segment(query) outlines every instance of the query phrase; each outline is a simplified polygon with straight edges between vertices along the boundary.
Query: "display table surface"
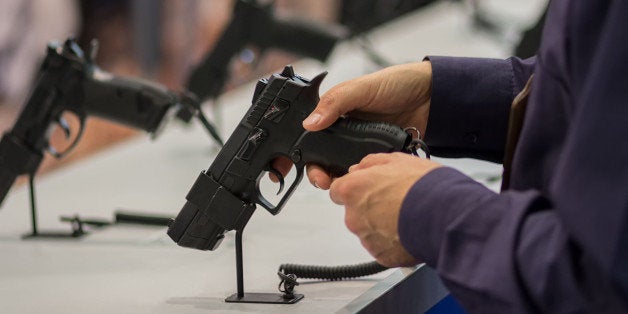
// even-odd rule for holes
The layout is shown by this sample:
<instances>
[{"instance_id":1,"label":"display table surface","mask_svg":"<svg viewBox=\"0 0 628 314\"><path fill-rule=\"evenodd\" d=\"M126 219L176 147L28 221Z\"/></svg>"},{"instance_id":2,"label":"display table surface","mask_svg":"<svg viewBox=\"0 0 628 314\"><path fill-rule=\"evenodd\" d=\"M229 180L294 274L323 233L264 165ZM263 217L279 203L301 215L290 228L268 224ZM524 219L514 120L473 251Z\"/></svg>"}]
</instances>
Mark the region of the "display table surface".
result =
<instances>
[{"instance_id":1,"label":"display table surface","mask_svg":"<svg viewBox=\"0 0 628 314\"><path fill-rule=\"evenodd\" d=\"M291 312L308 313L355 312L364 304L371 302L415 272L411 269L396 269L358 280L325 282L304 280L296 289L306 297L295 305L232 304L222 300L236 291L234 233L229 233L219 249L212 253L180 248L167 237L165 228L119 224L95 230L83 238L70 240L22 240L21 236L31 229L26 184L13 188L0 210L0 313L208 313L253 312L274 313ZM113 219L113 212L118 209L127 209L149 214L176 215L184 202L185 196L200 171L207 168L217 153L217 148L198 123L185 127L172 122L156 140L141 136L37 179L40 230L69 230L68 224L59 222L60 215ZM273 217L260 206L247 225L244 236L245 291L250 292L276 292L279 281L276 271L282 262L328 265L352 264L373 260L343 224L344 209L330 202L327 192L315 189L305 179L280 214ZM505 56L507 50L485 35L468 30L467 13L459 6L444 2L377 29L369 36L376 50L395 63L420 59L427 54ZM339 44L326 64L303 60L294 64L295 72L309 78L324 70L329 71L321 92L339 82L376 69L353 41ZM230 134L250 104L254 86L253 82L221 96L219 109L213 112L219 118L222 134ZM502 166L470 160L438 160L457 168L481 181L500 173ZM265 181L264 189L277 189ZM487 183L496 189L498 183Z\"/></svg>"}]
</instances>

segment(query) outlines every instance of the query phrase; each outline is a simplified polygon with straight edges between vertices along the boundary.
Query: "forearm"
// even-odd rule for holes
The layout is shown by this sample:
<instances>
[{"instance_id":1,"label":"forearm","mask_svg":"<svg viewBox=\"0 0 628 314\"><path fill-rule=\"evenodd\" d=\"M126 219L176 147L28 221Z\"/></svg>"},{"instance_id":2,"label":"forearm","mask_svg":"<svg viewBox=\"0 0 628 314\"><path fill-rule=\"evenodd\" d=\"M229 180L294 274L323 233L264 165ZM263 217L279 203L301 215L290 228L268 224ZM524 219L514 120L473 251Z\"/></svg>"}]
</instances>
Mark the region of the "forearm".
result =
<instances>
[{"instance_id":1,"label":"forearm","mask_svg":"<svg viewBox=\"0 0 628 314\"><path fill-rule=\"evenodd\" d=\"M557 313L595 310L599 305L614 302L619 297L610 294L608 276L592 263L590 252L584 252L564 226L564 219L560 217L555 206L537 191L510 191L498 195L453 169L441 168L433 171L417 182L406 196L399 218L399 231L401 243L414 256L436 269L446 285L469 313L505 313L517 309L528 312L540 312Z\"/></svg>"},{"instance_id":2,"label":"forearm","mask_svg":"<svg viewBox=\"0 0 628 314\"><path fill-rule=\"evenodd\" d=\"M428 58L432 65L432 94L426 134L426 141L434 155L445 157L469 157L498 162L502 162L508 123L508 117L512 100L521 90L532 72L534 65L534 59L521 60L517 58L510 58L505 60L430 56Z\"/></svg>"}]
</instances>

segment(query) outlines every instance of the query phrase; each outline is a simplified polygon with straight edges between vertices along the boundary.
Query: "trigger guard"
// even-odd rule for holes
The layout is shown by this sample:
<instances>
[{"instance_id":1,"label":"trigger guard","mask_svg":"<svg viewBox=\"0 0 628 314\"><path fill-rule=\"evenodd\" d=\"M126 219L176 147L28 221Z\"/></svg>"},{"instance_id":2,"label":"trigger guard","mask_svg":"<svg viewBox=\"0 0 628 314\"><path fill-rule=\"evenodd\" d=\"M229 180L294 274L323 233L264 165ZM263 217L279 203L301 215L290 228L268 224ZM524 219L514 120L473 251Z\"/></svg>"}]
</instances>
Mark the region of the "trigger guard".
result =
<instances>
[{"instance_id":1,"label":"trigger guard","mask_svg":"<svg viewBox=\"0 0 628 314\"><path fill-rule=\"evenodd\" d=\"M263 172L258 178L256 184L256 203L264 208L273 215L277 215L282 209L285 203L295 190L298 185L301 181L303 177L304 173L304 165L300 165L295 164L296 168L296 176L294 182L290 186L281 199L277 205L274 205L267 200L260 192L259 184L263 176Z\"/></svg>"}]
</instances>

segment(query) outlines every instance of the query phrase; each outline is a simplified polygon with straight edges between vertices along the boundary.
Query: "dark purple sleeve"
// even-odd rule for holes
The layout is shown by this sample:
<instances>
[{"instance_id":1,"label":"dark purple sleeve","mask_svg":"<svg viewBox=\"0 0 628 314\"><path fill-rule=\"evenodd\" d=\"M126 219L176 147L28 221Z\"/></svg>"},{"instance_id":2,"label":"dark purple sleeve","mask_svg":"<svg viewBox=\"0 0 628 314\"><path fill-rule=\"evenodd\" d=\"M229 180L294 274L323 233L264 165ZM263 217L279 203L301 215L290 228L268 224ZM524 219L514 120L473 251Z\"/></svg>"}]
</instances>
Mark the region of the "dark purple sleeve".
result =
<instances>
[{"instance_id":1,"label":"dark purple sleeve","mask_svg":"<svg viewBox=\"0 0 628 314\"><path fill-rule=\"evenodd\" d=\"M471 157L496 162L502 162L508 123L508 117L512 100L522 89L532 72L534 65L534 58L523 60L516 58L510 58L505 60L451 57L429 56L433 72L431 104L425 139L433 155L444 157Z\"/></svg>"},{"instance_id":2,"label":"dark purple sleeve","mask_svg":"<svg viewBox=\"0 0 628 314\"><path fill-rule=\"evenodd\" d=\"M441 168L434 170L415 183L405 198L399 217L399 233L402 244L410 253L436 269L451 292L470 313L506 313L521 312L540 313L628 313L628 147L626 139L628 128L628 65L625 58L628 54L628 31L624 14L628 9L628 1L616 1L606 17L605 33L596 44L596 55L586 76L578 77L582 82L576 96L566 140L548 190L507 191L498 195L453 169Z\"/></svg>"},{"instance_id":3,"label":"dark purple sleeve","mask_svg":"<svg viewBox=\"0 0 628 314\"><path fill-rule=\"evenodd\" d=\"M414 256L436 269L446 286L469 313L508 313L569 312L583 308L584 297L579 291L577 272L582 270L575 266L571 243L556 214L551 209L551 203L536 191L495 193L461 173L451 168L440 168L431 172L414 185L404 201L399 220L399 233L402 244Z\"/></svg>"}]
</instances>

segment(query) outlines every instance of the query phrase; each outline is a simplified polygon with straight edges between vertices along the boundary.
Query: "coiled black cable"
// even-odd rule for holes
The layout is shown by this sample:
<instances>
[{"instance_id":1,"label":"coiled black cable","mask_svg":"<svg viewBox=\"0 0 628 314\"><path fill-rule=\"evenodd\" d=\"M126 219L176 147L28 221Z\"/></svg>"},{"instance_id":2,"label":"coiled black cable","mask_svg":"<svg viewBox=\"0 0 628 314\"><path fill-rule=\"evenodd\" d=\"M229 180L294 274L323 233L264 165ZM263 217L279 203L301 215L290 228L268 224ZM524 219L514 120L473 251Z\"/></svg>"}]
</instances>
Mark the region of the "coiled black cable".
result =
<instances>
[{"instance_id":1,"label":"coiled black cable","mask_svg":"<svg viewBox=\"0 0 628 314\"><path fill-rule=\"evenodd\" d=\"M330 280L334 281L352 278L362 277L378 273L388 269L388 268L379 264L375 261L352 265L332 266L303 265L295 264L281 264L278 271L287 274L293 274L300 278Z\"/></svg>"}]
</instances>

